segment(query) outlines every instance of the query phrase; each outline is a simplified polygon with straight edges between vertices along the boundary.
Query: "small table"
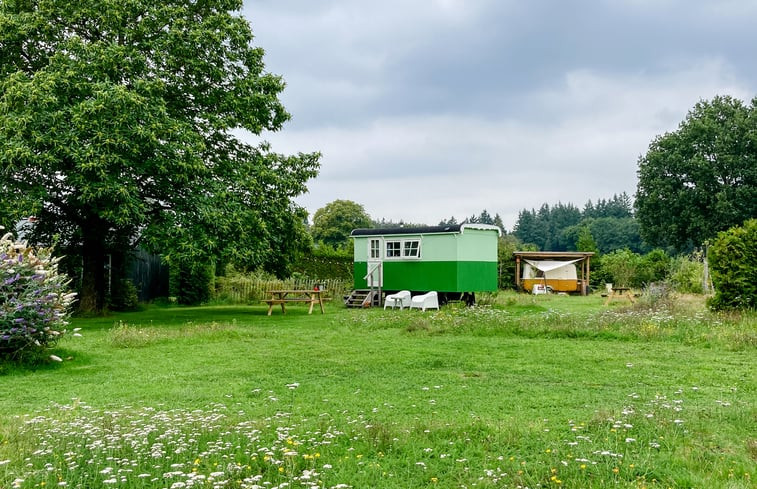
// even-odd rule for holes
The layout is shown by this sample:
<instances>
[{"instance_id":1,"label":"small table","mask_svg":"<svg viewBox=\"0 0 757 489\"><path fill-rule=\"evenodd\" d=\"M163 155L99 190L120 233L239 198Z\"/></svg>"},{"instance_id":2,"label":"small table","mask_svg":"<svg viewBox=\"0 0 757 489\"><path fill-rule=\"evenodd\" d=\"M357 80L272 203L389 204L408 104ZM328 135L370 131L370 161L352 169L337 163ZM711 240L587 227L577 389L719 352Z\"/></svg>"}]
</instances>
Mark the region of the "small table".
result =
<instances>
[{"instance_id":1,"label":"small table","mask_svg":"<svg viewBox=\"0 0 757 489\"><path fill-rule=\"evenodd\" d=\"M612 288L606 299L604 304L607 305L614 299L619 299L628 298L631 303L635 303L634 297L629 287L612 287Z\"/></svg>"},{"instance_id":2,"label":"small table","mask_svg":"<svg viewBox=\"0 0 757 489\"><path fill-rule=\"evenodd\" d=\"M262 301L268 304L268 316L272 315L273 306L277 304L281 305L282 314L286 314L285 303L305 302L310 304L308 314L312 314L313 308L315 304L319 304L322 314L324 314L323 299L323 290L316 290L296 289L294 290L273 290L269 292L270 298Z\"/></svg>"}]
</instances>

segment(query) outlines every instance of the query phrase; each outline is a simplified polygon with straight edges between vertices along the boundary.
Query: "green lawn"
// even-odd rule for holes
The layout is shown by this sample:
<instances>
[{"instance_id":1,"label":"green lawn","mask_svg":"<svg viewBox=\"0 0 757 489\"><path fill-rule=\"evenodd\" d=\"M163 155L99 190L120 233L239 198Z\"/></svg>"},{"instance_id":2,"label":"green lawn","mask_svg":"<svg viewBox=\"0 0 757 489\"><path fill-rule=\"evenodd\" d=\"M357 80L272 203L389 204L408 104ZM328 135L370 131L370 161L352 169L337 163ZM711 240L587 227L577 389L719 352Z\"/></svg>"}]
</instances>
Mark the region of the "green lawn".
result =
<instances>
[{"instance_id":1,"label":"green lawn","mask_svg":"<svg viewBox=\"0 0 757 489\"><path fill-rule=\"evenodd\" d=\"M700 301L682 298L665 308L604 306L600 297L522 296L501 293L492 306L468 309L452 305L439 311L346 310L337 303L328 303L326 313L308 316L304 306L268 317L264 306L153 307L141 312L72 321L84 336L64 340L55 353L66 361L32 369L5 365L0 376L0 487L126 487L133 488L226 487L250 488L295 487L483 487L487 488L548 487L645 487L752 488L757 460L757 321L754 314L718 317L705 311Z\"/></svg>"}]
</instances>

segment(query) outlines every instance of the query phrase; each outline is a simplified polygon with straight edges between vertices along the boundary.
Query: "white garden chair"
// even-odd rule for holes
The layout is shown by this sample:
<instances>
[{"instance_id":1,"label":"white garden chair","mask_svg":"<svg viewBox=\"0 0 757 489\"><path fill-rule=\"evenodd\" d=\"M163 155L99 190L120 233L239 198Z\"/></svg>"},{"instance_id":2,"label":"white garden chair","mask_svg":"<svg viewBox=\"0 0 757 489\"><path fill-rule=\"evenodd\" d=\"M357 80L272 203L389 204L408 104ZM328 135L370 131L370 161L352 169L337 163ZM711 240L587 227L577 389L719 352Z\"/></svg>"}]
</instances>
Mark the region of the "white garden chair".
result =
<instances>
[{"instance_id":1,"label":"white garden chair","mask_svg":"<svg viewBox=\"0 0 757 489\"><path fill-rule=\"evenodd\" d=\"M417 308L421 309L423 312L427 309L439 309L438 295L436 291L432 291L425 294L413 296L411 300L410 309Z\"/></svg>"},{"instance_id":2,"label":"white garden chair","mask_svg":"<svg viewBox=\"0 0 757 489\"><path fill-rule=\"evenodd\" d=\"M410 306L411 299L411 295L410 291L406 290L402 290L394 294L390 294L385 297L384 308L385 310L390 304L393 310L398 305L402 311L406 307Z\"/></svg>"}]
</instances>

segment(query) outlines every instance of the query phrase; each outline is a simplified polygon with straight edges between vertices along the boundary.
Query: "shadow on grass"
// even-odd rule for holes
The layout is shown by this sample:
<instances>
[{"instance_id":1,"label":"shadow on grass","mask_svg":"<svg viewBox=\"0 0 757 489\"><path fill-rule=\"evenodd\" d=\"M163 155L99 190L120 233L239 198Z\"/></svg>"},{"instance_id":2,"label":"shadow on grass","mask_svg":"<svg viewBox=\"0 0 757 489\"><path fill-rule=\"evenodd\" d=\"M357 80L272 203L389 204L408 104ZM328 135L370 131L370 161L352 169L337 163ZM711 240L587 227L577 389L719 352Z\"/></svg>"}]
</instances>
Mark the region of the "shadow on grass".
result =
<instances>
[{"instance_id":1,"label":"shadow on grass","mask_svg":"<svg viewBox=\"0 0 757 489\"><path fill-rule=\"evenodd\" d=\"M85 364L90 362L90 356L80 351L57 347L52 349L28 354L16 357L4 357L0 356L0 376L5 376L26 375L40 372L55 371L63 369L72 364L80 365ZM61 359L62 361L52 360L51 354Z\"/></svg>"}]
</instances>

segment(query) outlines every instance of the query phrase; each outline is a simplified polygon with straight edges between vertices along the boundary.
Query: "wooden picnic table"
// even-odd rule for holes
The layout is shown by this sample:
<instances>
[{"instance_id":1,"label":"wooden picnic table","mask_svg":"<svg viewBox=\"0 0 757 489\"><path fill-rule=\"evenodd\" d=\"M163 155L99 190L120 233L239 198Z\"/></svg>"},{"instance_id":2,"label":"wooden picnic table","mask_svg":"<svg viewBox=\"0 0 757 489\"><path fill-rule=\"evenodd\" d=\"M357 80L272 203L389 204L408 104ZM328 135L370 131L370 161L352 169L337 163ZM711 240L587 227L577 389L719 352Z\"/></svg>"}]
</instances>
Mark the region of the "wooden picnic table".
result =
<instances>
[{"instance_id":1,"label":"wooden picnic table","mask_svg":"<svg viewBox=\"0 0 757 489\"><path fill-rule=\"evenodd\" d=\"M605 305L608 305L612 300L619 299L627 298L632 303L636 302L630 288L628 287L612 287L605 301Z\"/></svg>"},{"instance_id":2,"label":"wooden picnic table","mask_svg":"<svg viewBox=\"0 0 757 489\"><path fill-rule=\"evenodd\" d=\"M318 304L323 315L324 311L323 303L324 301L323 295L325 291L319 290L296 289L292 290L269 290L270 298L262 300L269 305L267 315L271 316L274 305L280 305L283 314L286 314L286 304L299 302L310 303L308 314L312 314L314 305Z\"/></svg>"}]
</instances>

